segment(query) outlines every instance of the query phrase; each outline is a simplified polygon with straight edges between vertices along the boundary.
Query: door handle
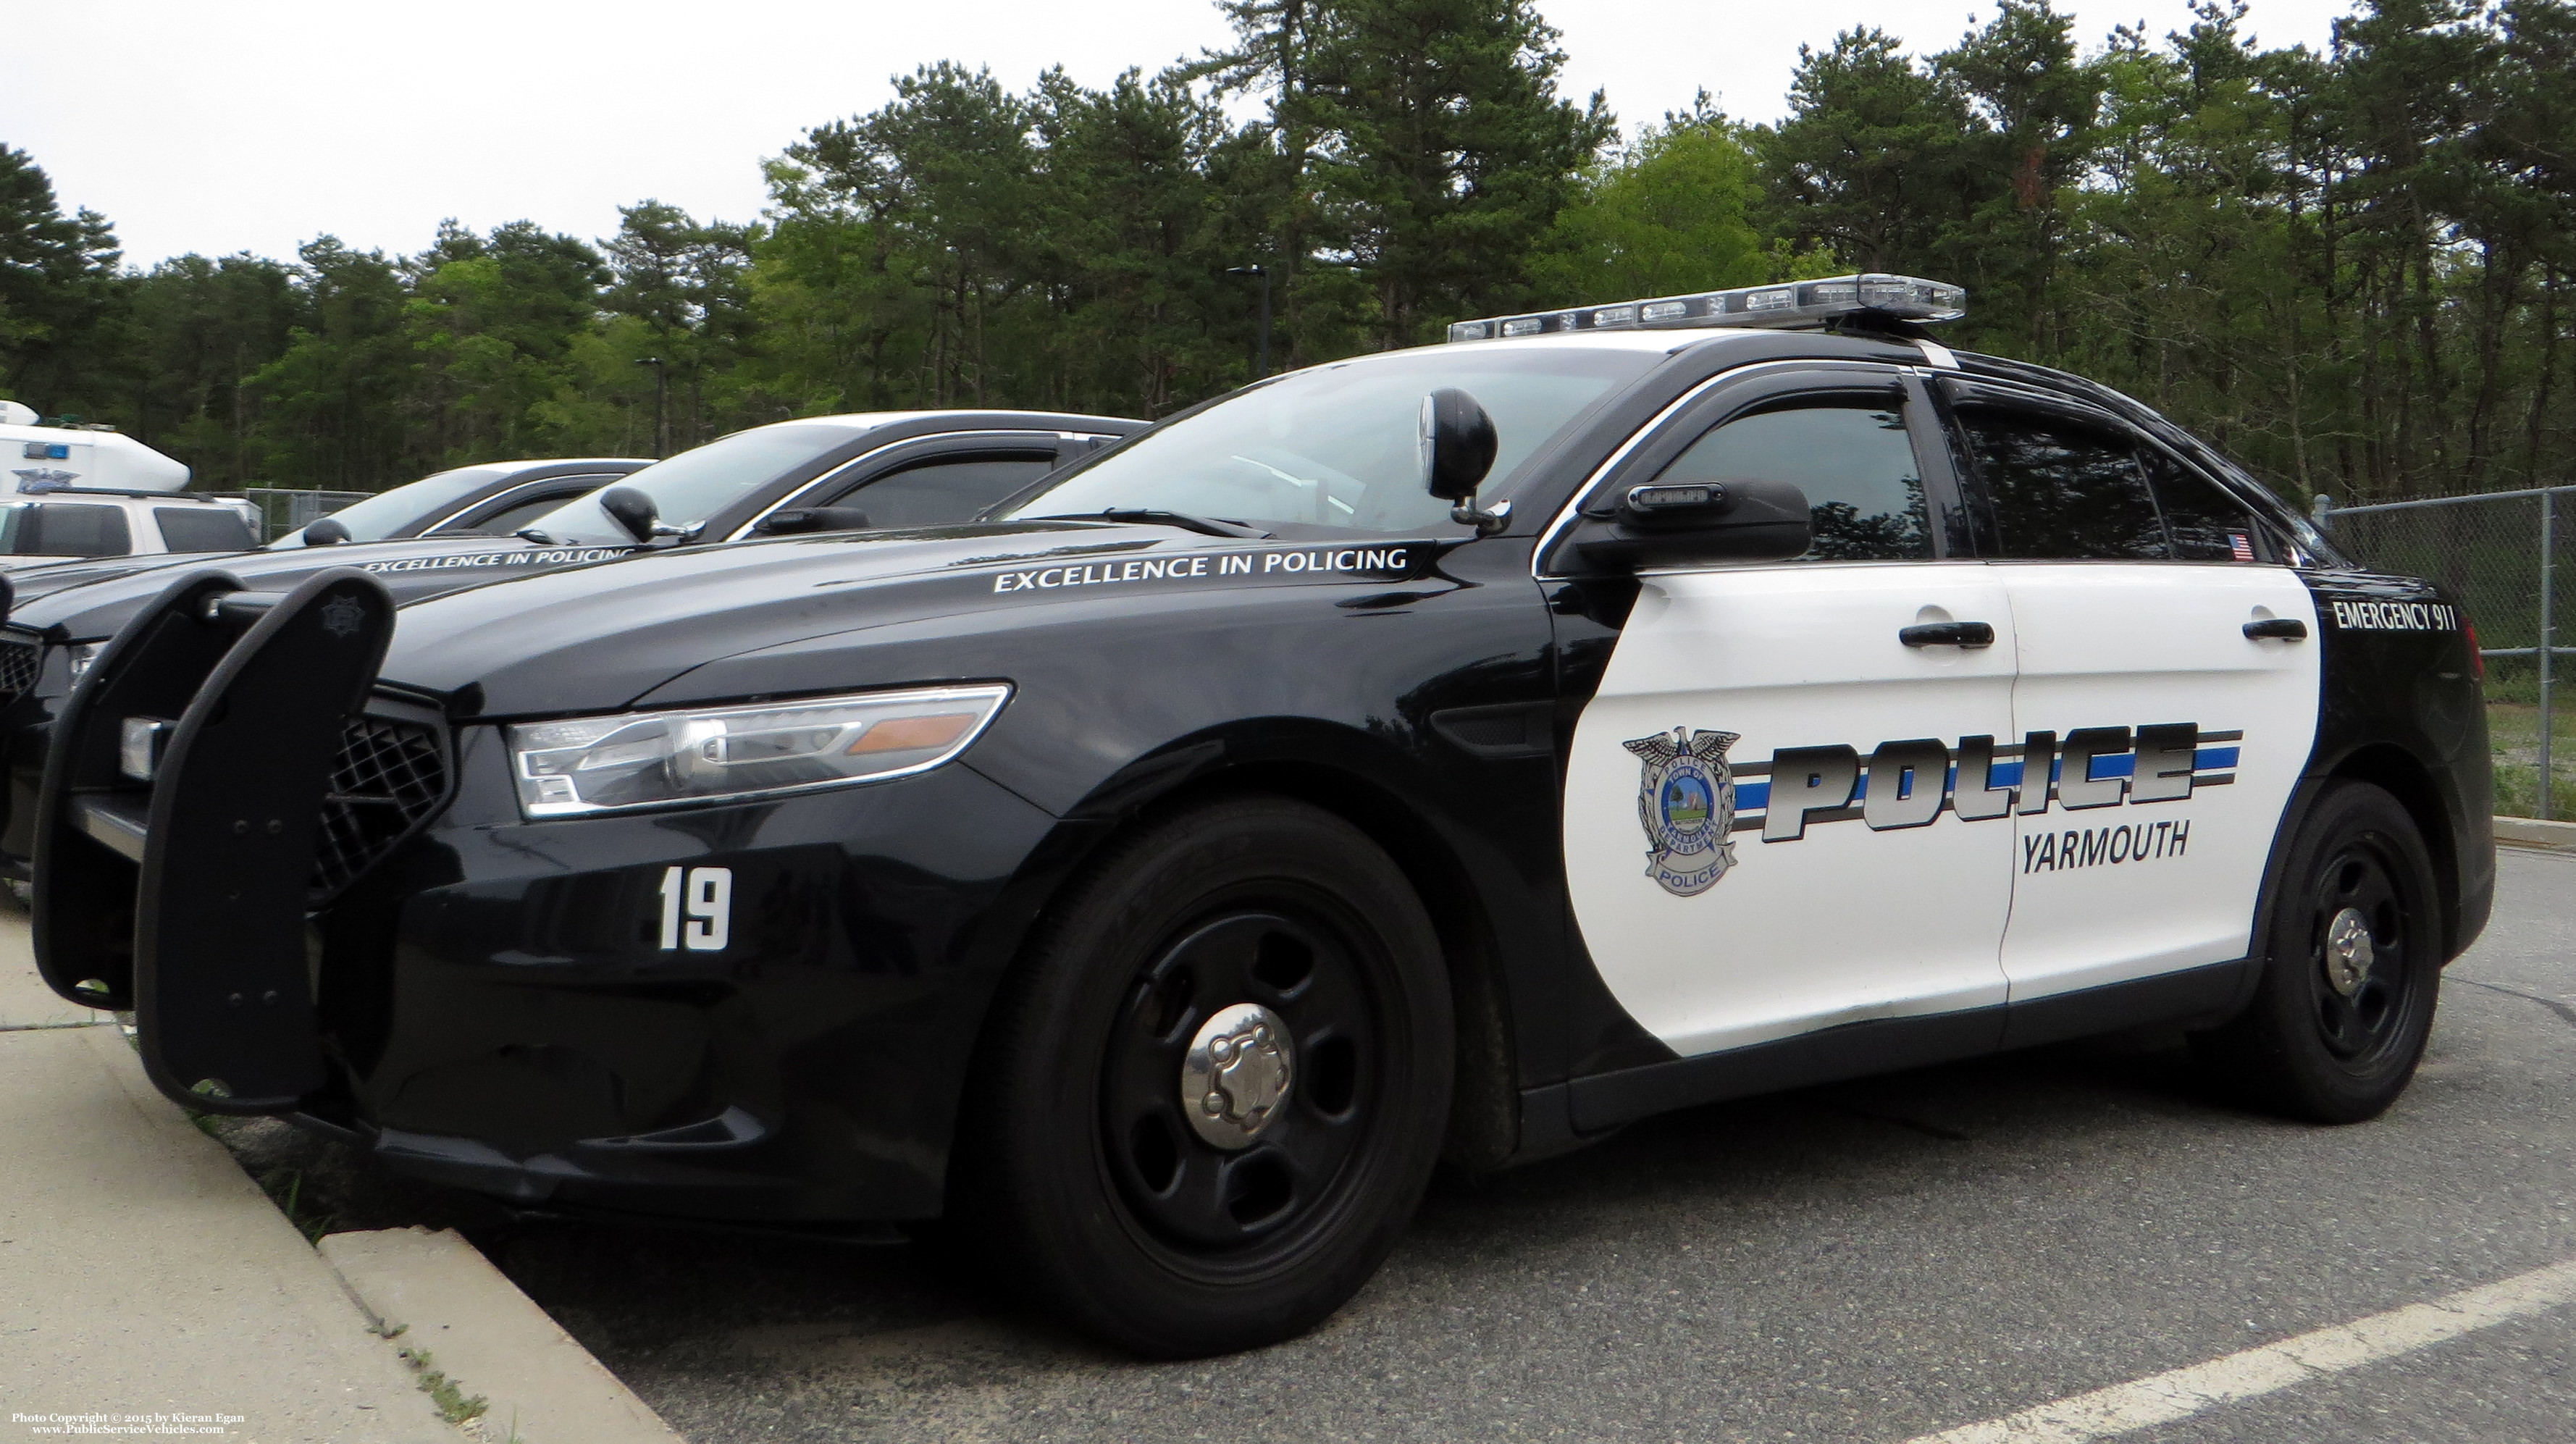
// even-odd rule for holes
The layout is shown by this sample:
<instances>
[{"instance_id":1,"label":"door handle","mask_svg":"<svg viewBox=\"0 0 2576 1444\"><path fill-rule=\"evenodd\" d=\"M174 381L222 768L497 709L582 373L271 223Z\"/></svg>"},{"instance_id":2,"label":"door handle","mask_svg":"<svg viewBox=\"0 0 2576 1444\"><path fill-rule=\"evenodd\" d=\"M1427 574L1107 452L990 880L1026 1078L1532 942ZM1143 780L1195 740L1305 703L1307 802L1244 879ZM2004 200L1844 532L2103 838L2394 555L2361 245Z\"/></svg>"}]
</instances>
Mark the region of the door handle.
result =
<instances>
[{"instance_id":1,"label":"door handle","mask_svg":"<svg viewBox=\"0 0 2576 1444\"><path fill-rule=\"evenodd\" d=\"M2302 621L2294 618L2268 618L2246 622L2242 628L2243 635L2250 639L2277 639L2289 641L2305 640L2309 634L2308 626Z\"/></svg>"},{"instance_id":2,"label":"door handle","mask_svg":"<svg viewBox=\"0 0 2576 1444\"><path fill-rule=\"evenodd\" d=\"M1897 637L1907 647L1951 645L1967 648L1981 648L1991 646L1995 639L1994 627L1984 622L1945 622L1911 625L1900 629Z\"/></svg>"}]
</instances>

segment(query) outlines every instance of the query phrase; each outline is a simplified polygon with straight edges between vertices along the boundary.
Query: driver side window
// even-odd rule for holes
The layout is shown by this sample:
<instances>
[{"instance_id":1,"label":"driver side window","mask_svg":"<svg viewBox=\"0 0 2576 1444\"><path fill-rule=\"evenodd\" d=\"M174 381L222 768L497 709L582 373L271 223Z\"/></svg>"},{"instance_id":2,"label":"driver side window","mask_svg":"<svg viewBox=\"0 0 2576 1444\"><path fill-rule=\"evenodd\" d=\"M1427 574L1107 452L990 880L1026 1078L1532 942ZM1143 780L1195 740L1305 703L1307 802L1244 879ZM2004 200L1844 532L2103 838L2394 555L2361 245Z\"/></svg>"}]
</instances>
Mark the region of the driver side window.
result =
<instances>
[{"instance_id":1,"label":"driver side window","mask_svg":"<svg viewBox=\"0 0 2576 1444\"><path fill-rule=\"evenodd\" d=\"M1663 485L1767 479L1794 484L1804 492L1813 520L1814 542L1804 560L1919 560L1933 556L1923 479L1900 408L1892 399L1788 405L1737 417L1709 431L1654 478Z\"/></svg>"}]
</instances>

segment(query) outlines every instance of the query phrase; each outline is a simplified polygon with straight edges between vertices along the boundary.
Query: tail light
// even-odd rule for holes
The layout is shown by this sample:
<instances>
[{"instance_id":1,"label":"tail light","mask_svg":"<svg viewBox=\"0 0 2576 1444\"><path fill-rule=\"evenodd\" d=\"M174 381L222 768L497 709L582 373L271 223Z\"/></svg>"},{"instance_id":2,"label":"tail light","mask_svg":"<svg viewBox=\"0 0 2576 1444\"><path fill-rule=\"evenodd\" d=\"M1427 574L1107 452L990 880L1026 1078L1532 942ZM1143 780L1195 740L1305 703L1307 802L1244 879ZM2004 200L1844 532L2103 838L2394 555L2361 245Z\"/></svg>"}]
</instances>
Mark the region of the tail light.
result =
<instances>
[{"instance_id":1,"label":"tail light","mask_svg":"<svg viewBox=\"0 0 2576 1444\"><path fill-rule=\"evenodd\" d=\"M2473 622L2463 617L2463 626L2470 654L2474 678L2482 684L2485 677L2484 657Z\"/></svg>"}]
</instances>

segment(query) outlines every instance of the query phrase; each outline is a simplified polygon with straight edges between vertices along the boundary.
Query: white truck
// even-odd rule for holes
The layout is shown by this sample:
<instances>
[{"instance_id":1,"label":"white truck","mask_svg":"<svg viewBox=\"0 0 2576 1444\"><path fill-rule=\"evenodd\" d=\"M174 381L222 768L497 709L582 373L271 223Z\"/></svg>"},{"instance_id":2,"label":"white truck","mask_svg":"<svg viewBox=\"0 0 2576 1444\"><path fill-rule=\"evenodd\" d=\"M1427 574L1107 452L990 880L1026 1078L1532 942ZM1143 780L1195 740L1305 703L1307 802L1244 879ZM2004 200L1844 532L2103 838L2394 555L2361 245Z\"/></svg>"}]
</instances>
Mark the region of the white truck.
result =
<instances>
[{"instance_id":1,"label":"white truck","mask_svg":"<svg viewBox=\"0 0 2576 1444\"><path fill-rule=\"evenodd\" d=\"M258 545L260 514L246 501L182 491L191 477L188 466L107 427L39 426L37 413L20 403L0 399L0 572L70 560L169 553L215 553L245 550Z\"/></svg>"},{"instance_id":2,"label":"white truck","mask_svg":"<svg viewBox=\"0 0 2576 1444\"><path fill-rule=\"evenodd\" d=\"M34 495L66 489L175 493L187 486L190 468L134 439L105 428L39 426L37 413L19 402L0 400L0 494Z\"/></svg>"}]
</instances>

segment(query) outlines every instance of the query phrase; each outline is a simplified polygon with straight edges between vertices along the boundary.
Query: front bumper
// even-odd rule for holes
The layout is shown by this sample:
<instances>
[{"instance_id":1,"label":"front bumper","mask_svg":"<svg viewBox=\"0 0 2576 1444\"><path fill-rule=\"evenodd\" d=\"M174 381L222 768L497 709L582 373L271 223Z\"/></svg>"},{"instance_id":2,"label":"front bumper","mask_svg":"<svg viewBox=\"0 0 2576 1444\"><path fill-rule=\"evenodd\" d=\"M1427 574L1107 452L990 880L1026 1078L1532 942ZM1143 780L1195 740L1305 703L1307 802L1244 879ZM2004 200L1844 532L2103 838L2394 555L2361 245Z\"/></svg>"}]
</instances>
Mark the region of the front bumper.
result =
<instances>
[{"instance_id":1,"label":"front bumper","mask_svg":"<svg viewBox=\"0 0 2576 1444\"><path fill-rule=\"evenodd\" d=\"M362 1132L389 1167L512 1200L735 1220L905 1219L937 1214L956 1109L986 1005L1031 912L1054 819L966 768L756 804L532 824L517 822L495 730L466 728L458 752L462 788L450 815L401 848L314 921L321 1023L336 1064L334 1087L305 1110ZM723 949L664 948L665 878L716 867L730 874L732 909Z\"/></svg>"}]
</instances>

